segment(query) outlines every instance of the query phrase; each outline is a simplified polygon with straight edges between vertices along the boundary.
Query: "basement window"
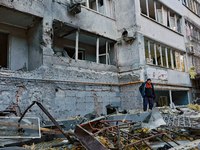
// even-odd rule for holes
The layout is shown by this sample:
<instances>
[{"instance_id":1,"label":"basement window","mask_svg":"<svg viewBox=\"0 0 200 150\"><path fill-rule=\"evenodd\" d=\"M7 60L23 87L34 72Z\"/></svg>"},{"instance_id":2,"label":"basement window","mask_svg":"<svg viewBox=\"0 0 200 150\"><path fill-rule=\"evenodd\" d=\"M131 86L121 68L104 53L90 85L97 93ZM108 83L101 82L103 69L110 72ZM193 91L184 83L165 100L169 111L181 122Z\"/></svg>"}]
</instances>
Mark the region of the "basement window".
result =
<instances>
[{"instance_id":1,"label":"basement window","mask_svg":"<svg viewBox=\"0 0 200 150\"><path fill-rule=\"evenodd\" d=\"M151 64L168 68L175 69L181 71L185 71L185 53L182 53L178 51L172 49L167 46L164 45L147 39L145 38L144 42L145 50L145 59L147 64Z\"/></svg>"},{"instance_id":2,"label":"basement window","mask_svg":"<svg viewBox=\"0 0 200 150\"><path fill-rule=\"evenodd\" d=\"M179 15L171 10L171 9L164 6L163 5L163 4L155 0L140 0L141 13L154 20L161 24L162 24L177 32L181 33L181 15Z\"/></svg>"}]
</instances>

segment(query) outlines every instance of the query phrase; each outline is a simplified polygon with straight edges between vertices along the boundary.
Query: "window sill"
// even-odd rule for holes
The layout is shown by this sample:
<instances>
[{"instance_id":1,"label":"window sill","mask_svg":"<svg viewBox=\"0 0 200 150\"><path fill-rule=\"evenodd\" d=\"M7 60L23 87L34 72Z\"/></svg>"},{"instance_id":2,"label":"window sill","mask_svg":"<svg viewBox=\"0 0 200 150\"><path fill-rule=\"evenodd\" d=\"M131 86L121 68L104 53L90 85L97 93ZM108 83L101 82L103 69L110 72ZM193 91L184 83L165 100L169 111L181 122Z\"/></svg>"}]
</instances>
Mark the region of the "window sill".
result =
<instances>
[{"instance_id":1,"label":"window sill","mask_svg":"<svg viewBox=\"0 0 200 150\"><path fill-rule=\"evenodd\" d=\"M56 65L60 65L69 67L73 67L89 69L101 71L116 72L117 72L117 67L114 65L110 64L110 65L108 64L98 63L86 60L79 60L81 59L76 60L68 57L64 57L60 56L61 57L55 56L47 56L48 58L46 59L51 59L51 62L49 63Z\"/></svg>"},{"instance_id":2,"label":"window sill","mask_svg":"<svg viewBox=\"0 0 200 150\"><path fill-rule=\"evenodd\" d=\"M141 17L142 16L160 25L166 28L167 29L168 29L175 33L181 35L179 36L184 36L184 35L176 31L175 31L168 27L164 25L149 17L144 14L141 13Z\"/></svg>"},{"instance_id":3,"label":"window sill","mask_svg":"<svg viewBox=\"0 0 200 150\"><path fill-rule=\"evenodd\" d=\"M183 4L187 9L195 15L200 18L200 15L199 15L194 12L188 7L184 4Z\"/></svg>"},{"instance_id":4,"label":"window sill","mask_svg":"<svg viewBox=\"0 0 200 150\"><path fill-rule=\"evenodd\" d=\"M117 21L115 19L108 16L102 13L98 12L97 11L82 5L81 6L81 7L93 12L100 15L105 17L114 21Z\"/></svg>"},{"instance_id":5,"label":"window sill","mask_svg":"<svg viewBox=\"0 0 200 150\"><path fill-rule=\"evenodd\" d=\"M168 69L181 72L185 72L186 71L182 71L175 69L165 67L153 64L146 63L146 65L157 67L165 69Z\"/></svg>"}]
</instances>

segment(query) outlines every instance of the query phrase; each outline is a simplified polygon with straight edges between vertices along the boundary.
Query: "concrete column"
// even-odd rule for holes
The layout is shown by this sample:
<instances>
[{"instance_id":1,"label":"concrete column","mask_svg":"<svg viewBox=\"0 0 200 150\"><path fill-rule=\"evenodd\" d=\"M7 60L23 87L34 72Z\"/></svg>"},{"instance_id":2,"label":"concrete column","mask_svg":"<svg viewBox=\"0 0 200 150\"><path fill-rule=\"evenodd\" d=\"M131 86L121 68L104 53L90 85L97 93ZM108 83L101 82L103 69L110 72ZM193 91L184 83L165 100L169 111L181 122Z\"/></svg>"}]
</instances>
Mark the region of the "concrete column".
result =
<instances>
[{"instance_id":1,"label":"concrete column","mask_svg":"<svg viewBox=\"0 0 200 150\"><path fill-rule=\"evenodd\" d=\"M96 43L96 63L99 63L99 38L97 38Z\"/></svg>"},{"instance_id":2,"label":"concrete column","mask_svg":"<svg viewBox=\"0 0 200 150\"><path fill-rule=\"evenodd\" d=\"M170 103L170 108L172 105L172 101L173 103L172 98L172 93L170 89L169 91Z\"/></svg>"},{"instance_id":3,"label":"concrete column","mask_svg":"<svg viewBox=\"0 0 200 150\"><path fill-rule=\"evenodd\" d=\"M106 65L108 65L108 41L106 41Z\"/></svg>"},{"instance_id":4,"label":"concrete column","mask_svg":"<svg viewBox=\"0 0 200 150\"><path fill-rule=\"evenodd\" d=\"M79 31L76 31L76 39L75 52L75 60L78 60L78 51L79 37Z\"/></svg>"}]
</instances>

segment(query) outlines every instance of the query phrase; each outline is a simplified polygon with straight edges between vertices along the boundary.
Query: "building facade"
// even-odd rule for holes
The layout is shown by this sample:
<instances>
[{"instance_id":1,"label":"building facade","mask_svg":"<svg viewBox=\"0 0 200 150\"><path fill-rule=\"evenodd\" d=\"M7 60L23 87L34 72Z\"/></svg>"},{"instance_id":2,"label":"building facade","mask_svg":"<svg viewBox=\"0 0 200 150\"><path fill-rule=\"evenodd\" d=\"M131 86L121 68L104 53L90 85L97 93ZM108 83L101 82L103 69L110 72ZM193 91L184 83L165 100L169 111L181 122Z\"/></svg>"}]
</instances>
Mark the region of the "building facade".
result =
<instances>
[{"instance_id":1,"label":"building facade","mask_svg":"<svg viewBox=\"0 0 200 150\"><path fill-rule=\"evenodd\" d=\"M22 112L30 105L32 101L40 101L56 119L66 118L78 115L83 115L95 111L98 115L106 113L106 105L111 104L117 105L123 109L142 109L142 99L138 89L142 82L150 77L155 85L157 106L169 105L173 102L176 105L185 105L189 103L194 99L198 98L199 88L199 84L198 75L199 71L200 31L200 3L196 0L126 0L122 2L121 0L85 0L80 3L75 1L61 0L0 0L0 64L1 68L0 73L0 108L2 110L16 103L20 108ZM40 117L42 121L46 120L46 116L35 105L26 116L36 116ZM197 72L195 79L190 79L189 71L192 66L197 66L195 72Z\"/></svg>"}]
</instances>

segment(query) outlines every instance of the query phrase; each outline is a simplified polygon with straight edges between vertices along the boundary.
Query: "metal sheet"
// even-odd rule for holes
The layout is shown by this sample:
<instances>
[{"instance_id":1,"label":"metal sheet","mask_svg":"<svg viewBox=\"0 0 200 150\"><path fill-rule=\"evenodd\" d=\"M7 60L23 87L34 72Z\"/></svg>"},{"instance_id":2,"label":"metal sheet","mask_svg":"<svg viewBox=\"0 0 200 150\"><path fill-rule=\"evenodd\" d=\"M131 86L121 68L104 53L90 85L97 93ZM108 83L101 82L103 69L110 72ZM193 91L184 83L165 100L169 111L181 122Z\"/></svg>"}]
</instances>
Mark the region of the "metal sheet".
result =
<instances>
[{"instance_id":1,"label":"metal sheet","mask_svg":"<svg viewBox=\"0 0 200 150\"><path fill-rule=\"evenodd\" d=\"M91 136L91 135L88 131L81 127L82 126L77 125L75 130L75 134L79 139L80 141L81 139L82 144L89 150L108 150L102 143L95 138Z\"/></svg>"},{"instance_id":2,"label":"metal sheet","mask_svg":"<svg viewBox=\"0 0 200 150\"><path fill-rule=\"evenodd\" d=\"M0 117L0 138L41 138L40 125L40 123L39 118L30 117L26 117L22 119L22 120L19 125L18 120L21 118L19 117Z\"/></svg>"}]
</instances>

